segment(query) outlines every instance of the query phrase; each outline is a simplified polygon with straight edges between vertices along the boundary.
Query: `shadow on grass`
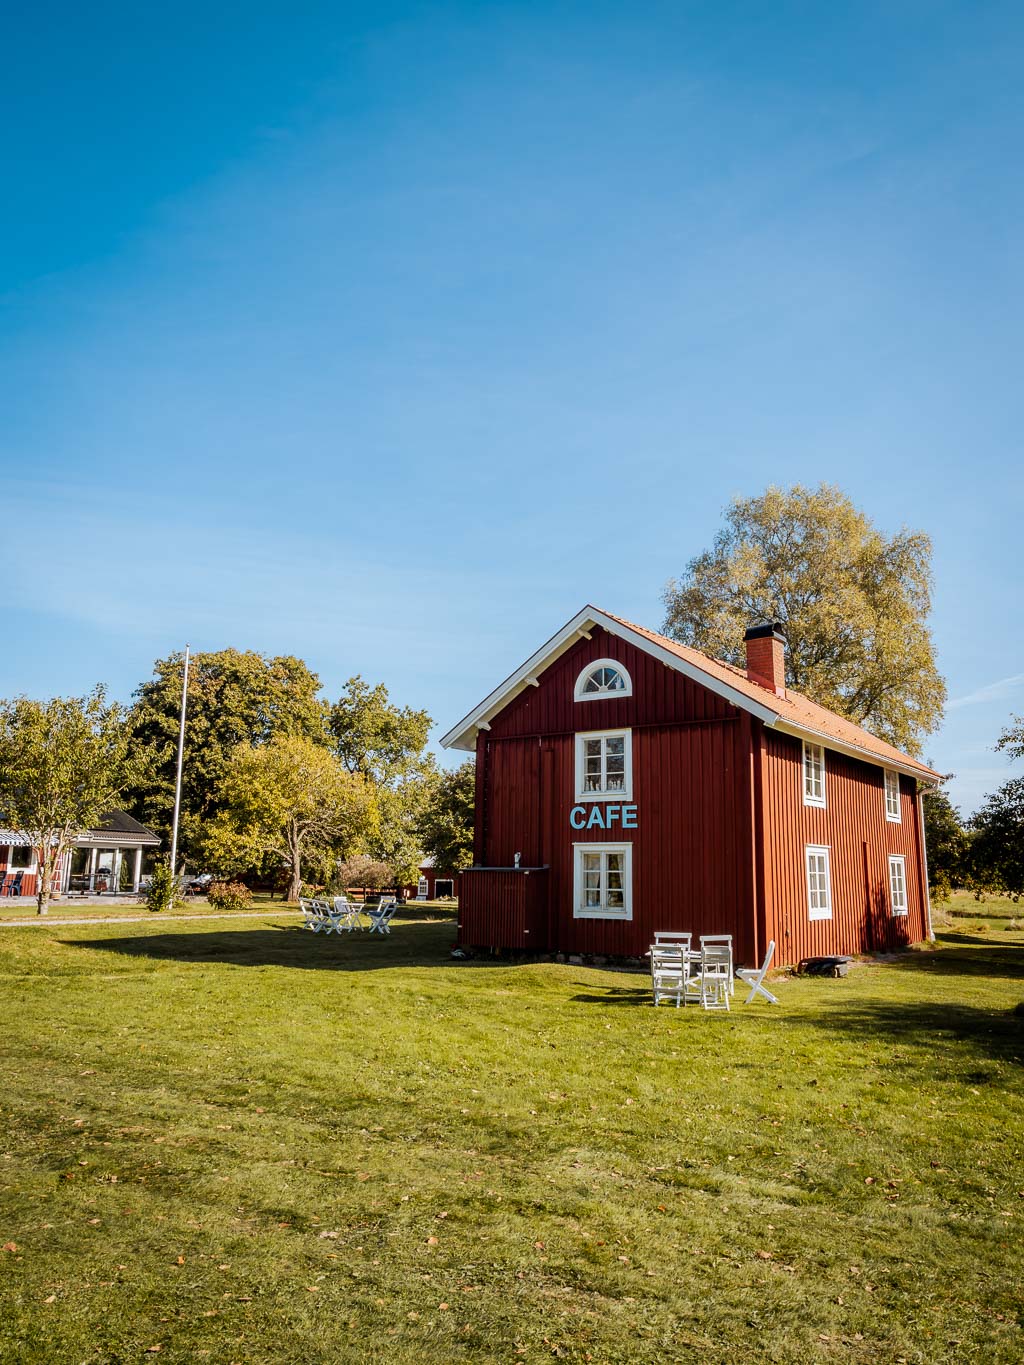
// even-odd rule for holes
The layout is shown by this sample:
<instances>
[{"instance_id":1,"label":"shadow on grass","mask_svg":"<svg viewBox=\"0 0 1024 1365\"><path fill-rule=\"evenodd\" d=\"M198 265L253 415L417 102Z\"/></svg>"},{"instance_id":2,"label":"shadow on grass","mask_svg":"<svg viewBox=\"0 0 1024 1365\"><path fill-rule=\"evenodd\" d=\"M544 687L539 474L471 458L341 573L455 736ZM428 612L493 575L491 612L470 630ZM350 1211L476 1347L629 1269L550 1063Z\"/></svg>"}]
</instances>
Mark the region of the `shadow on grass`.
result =
<instances>
[{"instance_id":1,"label":"shadow on grass","mask_svg":"<svg viewBox=\"0 0 1024 1365\"><path fill-rule=\"evenodd\" d=\"M639 1006L652 1004L652 995L649 979L644 986L624 987L612 986L599 990L591 990L574 995L570 998L576 1002L616 1006ZM587 983L573 983L581 986Z\"/></svg>"},{"instance_id":2,"label":"shadow on grass","mask_svg":"<svg viewBox=\"0 0 1024 1365\"><path fill-rule=\"evenodd\" d=\"M927 1050L934 1057L944 1054L949 1060L951 1043L959 1053L961 1045L967 1045L967 1050L989 1059L1024 1065L1024 1017L1013 1013L953 1002L883 1002L878 1000L853 1004L844 1001L841 1006L816 1013L802 1013L786 1021L796 1027L821 1029L833 1036L845 1036L857 1043L876 1041Z\"/></svg>"},{"instance_id":3,"label":"shadow on grass","mask_svg":"<svg viewBox=\"0 0 1024 1365\"><path fill-rule=\"evenodd\" d=\"M298 924L271 929L225 928L212 932L142 933L123 937L67 938L60 940L63 946L115 953L142 959L188 963L214 963L248 967L276 966L327 971L367 971L400 967L454 965L449 955L454 942L453 924L443 922L394 923L391 935L370 935L367 931L340 934L315 934Z\"/></svg>"},{"instance_id":4,"label":"shadow on grass","mask_svg":"<svg viewBox=\"0 0 1024 1365\"><path fill-rule=\"evenodd\" d=\"M983 936L954 932L947 932L936 935L941 947L941 951L915 951L900 957L890 965L897 971L916 971L941 975L980 976L1024 979L1024 946L991 940Z\"/></svg>"}]
</instances>

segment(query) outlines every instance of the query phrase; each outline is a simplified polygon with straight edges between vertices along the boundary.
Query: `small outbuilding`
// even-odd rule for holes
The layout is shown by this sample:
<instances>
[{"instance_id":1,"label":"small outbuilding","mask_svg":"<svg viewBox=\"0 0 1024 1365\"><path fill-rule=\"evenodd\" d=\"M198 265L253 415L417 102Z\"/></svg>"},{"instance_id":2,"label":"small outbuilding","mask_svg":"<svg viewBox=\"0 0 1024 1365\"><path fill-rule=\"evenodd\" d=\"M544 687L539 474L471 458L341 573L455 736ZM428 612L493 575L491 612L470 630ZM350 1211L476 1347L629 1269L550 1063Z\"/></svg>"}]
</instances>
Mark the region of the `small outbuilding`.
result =
<instances>
[{"instance_id":1,"label":"small outbuilding","mask_svg":"<svg viewBox=\"0 0 1024 1365\"><path fill-rule=\"evenodd\" d=\"M885 950L927 937L931 933L921 793L939 780L939 774L855 724L785 687L785 638L773 624L747 630L745 671L588 605L442 738L443 746L476 752L475 865L460 874L459 944L468 947L626 956L643 955L658 929L732 934L738 961L758 962L772 938L780 965L809 957Z\"/></svg>"},{"instance_id":2,"label":"small outbuilding","mask_svg":"<svg viewBox=\"0 0 1024 1365\"><path fill-rule=\"evenodd\" d=\"M98 827L82 833L60 867L55 889L61 893L127 893L138 892L150 858L160 846L160 838L124 811L114 811L103 817ZM0 830L0 886L6 894L15 890L22 895L36 895L39 871L37 852L25 835L13 830Z\"/></svg>"}]
</instances>

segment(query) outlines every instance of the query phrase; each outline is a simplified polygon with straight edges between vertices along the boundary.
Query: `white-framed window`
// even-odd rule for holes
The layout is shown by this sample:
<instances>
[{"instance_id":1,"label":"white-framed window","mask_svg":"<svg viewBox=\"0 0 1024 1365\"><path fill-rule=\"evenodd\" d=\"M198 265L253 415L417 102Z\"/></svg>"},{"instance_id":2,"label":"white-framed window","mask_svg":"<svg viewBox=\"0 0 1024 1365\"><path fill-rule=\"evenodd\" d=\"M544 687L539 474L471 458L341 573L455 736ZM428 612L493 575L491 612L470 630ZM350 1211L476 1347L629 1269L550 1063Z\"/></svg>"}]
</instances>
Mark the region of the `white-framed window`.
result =
<instances>
[{"instance_id":1,"label":"white-framed window","mask_svg":"<svg viewBox=\"0 0 1024 1365\"><path fill-rule=\"evenodd\" d=\"M905 866L905 858L901 855L893 855L888 858L890 900L891 915L896 916L906 916L908 912L907 890Z\"/></svg>"},{"instance_id":2,"label":"white-framed window","mask_svg":"<svg viewBox=\"0 0 1024 1365\"><path fill-rule=\"evenodd\" d=\"M806 845L805 856L809 919L813 921L818 920L828 920L832 918L832 907L830 877L830 849L826 846Z\"/></svg>"},{"instance_id":3,"label":"white-framed window","mask_svg":"<svg viewBox=\"0 0 1024 1365\"><path fill-rule=\"evenodd\" d=\"M896 771L885 769L884 774L885 808L887 821L901 824L901 808L899 775Z\"/></svg>"},{"instance_id":4,"label":"white-framed window","mask_svg":"<svg viewBox=\"0 0 1024 1365\"><path fill-rule=\"evenodd\" d=\"M632 695L632 682L629 674L623 665L612 659L601 659L586 665L577 678L574 694L575 700L581 701L610 697L627 697Z\"/></svg>"},{"instance_id":5,"label":"white-framed window","mask_svg":"<svg viewBox=\"0 0 1024 1365\"><path fill-rule=\"evenodd\" d=\"M632 844L621 844L576 843L574 847L574 917L632 920Z\"/></svg>"},{"instance_id":6,"label":"white-framed window","mask_svg":"<svg viewBox=\"0 0 1024 1365\"><path fill-rule=\"evenodd\" d=\"M632 799L631 731L627 729L577 733L576 738L575 761L576 800L601 800L611 796L618 798Z\"/></svg>"},{"instance_id":7,"label":"white-framed window","mask_svg":"<svg viewBox=\"0 0 1024 1365\"><path fill-rule=\"evenodd\" d=\"M10 870L32 872L36 871L36 854L34 849L26 845L13 845L10 850L8 865Z\"/></svg>"},{"instance_id":8,"label":"white-framed window","mask_svg":"<svg viewBox=\"0 0 1024 1365\"><path fill-rule=\"evenodd\" d=\"M826 803L825 788L825 766L824 749L822 745L803 741L803 794L804 804L825 808Z\"/></svg>"}]
</instances>

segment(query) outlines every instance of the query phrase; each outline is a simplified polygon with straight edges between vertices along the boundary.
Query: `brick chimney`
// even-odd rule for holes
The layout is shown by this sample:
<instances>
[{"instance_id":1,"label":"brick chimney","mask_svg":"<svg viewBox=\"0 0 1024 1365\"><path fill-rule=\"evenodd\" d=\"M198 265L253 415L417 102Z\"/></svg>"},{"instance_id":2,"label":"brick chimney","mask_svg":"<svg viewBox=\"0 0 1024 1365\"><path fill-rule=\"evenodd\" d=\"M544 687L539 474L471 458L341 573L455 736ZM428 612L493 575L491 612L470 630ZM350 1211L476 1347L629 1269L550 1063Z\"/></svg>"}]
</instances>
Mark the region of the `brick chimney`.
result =
<instances>
[{"instance_id":1,"label":"brick chimney","mask_svg":"<svg viewBox=\"0 0 1024 1365\"><path fill-rule=\"evenodd\" d=\"M748 679L780 697L785 697L785 640L780 622L747 628L744 638L746 647L746 672Z\"/></svg>"}]
</instances>

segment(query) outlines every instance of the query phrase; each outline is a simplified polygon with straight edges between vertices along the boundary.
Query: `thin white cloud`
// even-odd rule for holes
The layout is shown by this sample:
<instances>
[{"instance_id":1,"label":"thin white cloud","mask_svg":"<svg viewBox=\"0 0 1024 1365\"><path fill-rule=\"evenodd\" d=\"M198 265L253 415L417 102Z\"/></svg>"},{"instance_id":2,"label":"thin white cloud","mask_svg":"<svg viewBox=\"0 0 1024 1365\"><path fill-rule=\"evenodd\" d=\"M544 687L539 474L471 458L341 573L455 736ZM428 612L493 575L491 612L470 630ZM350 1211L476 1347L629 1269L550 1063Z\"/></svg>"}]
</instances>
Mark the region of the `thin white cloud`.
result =
<instances>
[{"instance_id":1,"label":"thin white cloud","mask_svg":"<svg viewBox=\"0 0 1024 1365\"><path fill-rule=\"evenodd\" d=\"M954 699L947 704L947 709L951 710L967 706L981 704L1005 699L1024 686L1024 673L1019 673L987 684L961 697Z\"/></svg>"}]
</instances>

